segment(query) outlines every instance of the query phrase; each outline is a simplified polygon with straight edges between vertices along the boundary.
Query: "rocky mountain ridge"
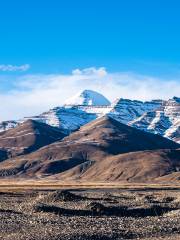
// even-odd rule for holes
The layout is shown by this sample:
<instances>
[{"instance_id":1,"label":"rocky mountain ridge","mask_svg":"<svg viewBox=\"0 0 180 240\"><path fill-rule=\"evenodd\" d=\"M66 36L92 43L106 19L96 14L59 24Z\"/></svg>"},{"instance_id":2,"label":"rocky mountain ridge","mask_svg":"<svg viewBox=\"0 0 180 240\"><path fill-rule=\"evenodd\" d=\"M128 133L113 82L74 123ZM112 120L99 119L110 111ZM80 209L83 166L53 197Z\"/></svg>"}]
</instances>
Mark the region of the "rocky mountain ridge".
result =
<instances>
[{"instance_id":1,"label":"rocky mountain ridge","mask_svg":"<svg viewBox=\"0 0 180 240\"><path fill-rule=\"evenodd\" d=\"M82 126L88 123L97 118L107 115L125 124L130 125L137 128L141 130L148 131L152 133L158 134L178 142L180 141L180 121L179 117L180 107L180 98L175 97L167 101L159 100L146 101L144 102L136 100L123 99L121 98L111 103L103 95L91 90L84 90L84 91L66 101L64 105L52 109L37 116L26 117L18 121L7 121L0 123L0 131L4 131L15 127L21 123L29 119L48 124L48 125L60 128L66 134L68 134L79 129Z\"/></svg>"},{"instance_id":2,"label":"rocky mountain ridge","mask_svg":"<svg viewBox=\"0 0 180 240\"><path fill-rule=\"evenodd\" d=\"M152 111L147 112L143 114L143 115L129 123L132 127L135 127L139 129L163 136L167 138L171 139L179 143L180 143L180 98L174 97L174 98L167 101L162 104L162 106Z\"/></svg>"}]
</instances>

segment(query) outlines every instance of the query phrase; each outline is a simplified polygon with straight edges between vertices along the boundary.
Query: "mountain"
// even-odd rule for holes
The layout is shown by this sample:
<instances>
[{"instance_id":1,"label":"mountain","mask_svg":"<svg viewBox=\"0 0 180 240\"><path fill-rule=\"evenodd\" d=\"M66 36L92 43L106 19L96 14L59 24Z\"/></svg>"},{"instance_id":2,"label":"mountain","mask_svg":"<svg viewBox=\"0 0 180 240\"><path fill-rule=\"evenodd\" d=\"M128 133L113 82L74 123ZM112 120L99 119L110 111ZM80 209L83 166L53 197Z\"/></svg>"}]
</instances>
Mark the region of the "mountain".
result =
<instances>
[{"instance_id":1,"label":"mountain","mask_svg":"<svg viewBox=\"0 0 180 240\"><path fill-rule=\"evenodd\" d=\"M160 136L138 130L121 123L110 117L106 116L95 120L88 124L61 140L44 147L30 154L13 159L7 160L0 163L0 176L43 177L51 176L60 179L66 179L100 181L114 180L129 181L153 181L155 177L157 178L166 174L173 172L180 167L179 152L177 149L180 145L173 142Z\"/></svg>"},{"instance_id":2,"label":"mountain","mask_svg":"<svg viewBox=\"0 0 180 240\"><path fill-rule=\"evenodd\" d=\"M70 133L78 129L89 122L108 113L112 108L108 99L106 98L101 94L97 92L90 90L85 90L80 93L79 93L70 99L67 100L63 106L57 107L54 108L37 116L29 117L24 119L33 119L40 122L43 122L52 126L58 127L59 128L66 133Z\"/></svg>"},{"instance_id":3,"label":"mountain","mask_svg":"<svg viewBox=\"0 0 180 240\"><path fill-rule=\"evenodd\" d=\"M73 97L65 101L65 105L70 105L77 106L75 105L92 106L107 106L111 104L109 100L101 94L95 91L89 90L84 90Z\"/></svg>"},{"instance_id":4,"label":"mountain","mask_svg":"<svg viewBox=\"0 0 180 240\"><path fill-rule=\"evenodd\" d=\"M77 130L82 126L95 119L101 117L105 115L109 115L119 121L126 124L131 121L140 116L145 112L156 109L158 107L162 104L162 100L155 100L148 102L136 101L125 99L119 99L111 104L105 97L98 93L94 91L90 90L85 90L69 100L67 100L63 106L57 107L52 109L37 116L27 117L18 121L13 121L3 122L0 126L0 131L3 131L12 128L29 119L32 119L59 128L67 134Z\"/></svg>"},{"instance_id":5,"label":"mountain","mask_svg":"<svg viewBox=\"0 0 180 240\"><path fill-rule=\"evenodd\" d=\"M61 107L57 107L47 112L43 113L38 116L32 117L31 118L37 121L43 122L52 126L55 126L69 133L74 131L78 129L82 126L95 119L103 116L108 115L123 123L128 124L128 122L133 120L142 115L144 112L155 109L162 105L163 101L161 100L153 100L149 102L145 102L133 100L123 99L122 98L109 105L105 101L101 101L101 105L87 105L88 101L84 101L84 105L81 106L82 102L74 101L67 101L65 105ZM82 95L90 90L85 90L79 95ZM73 105L68 105L67 103L71 103ZM107 105L102 105L103 102ZM94 94L96 93L93 91ZM72 98L75 99L75 97Z\"/></svg>"},{"instance_id":6,"label":"mountain","mask_svg":"<svg viewBox=\"0 0 180 240\"><path fill-rule=\"evenodd\" d=\"M97 118L97 113L92 112L88 112L88 113L79 107L73 106L63 106L61 107L57 107L50 110L39 115L40 116L36 116L25 118L26 119L32 119L36 121L45 123L51 126L56 127L68 134L76 130L81 126Z\"/></svg>"},{"instance_id":7,"label":"mountain","mask_svg":"<svg viewBox=\"0 0 180 240\"><path fill-rule=\"evenodd\" d=\"M63 133L57 128L52 127L48 125L31 120L29 120L19 125L15 128L0 133L0 149L2 149L3 153L0 153L0 160L2 160L8 157L12 157L20 155L29 153L36 150L41 147L44 146L61 139L66 135Z\"/></svg>"},{"instance_id":8,"label":"mountain","mask_svg":"<svg viewBox=\"0 0 180 240\"><path fill-rule=\"evenodd\" d=\"M52 109L37 116L26 117L22 119L15 121L14 120L10 121L4 121L0 123L0 132L2 132L15 127L21 123L26 121L30 119L40 122L45 123L51 126L60 128L66 135L78 129L82 126L95 119L104 115L109 112L112 108L110 104L110 101L101 94L97 92L90 90L85 90L80 93L68 100L67 100L63 106L56 107Z\"/></svg>"},{"instance_id":9,"label":"mountain","mask_svg":"<svg viewBox=\"0 0 180 240\"><path fill-rule=\"evenodd\" d=\"M114 118L119 121L123 123L127 124L131 121L141 116L143 113L156 109L162 105L164 101L160 100L156 100L141 102L143 101L132 100L120 98L121 99L118 99L114 102L112 104L112 109L109 114Z\"/></svg>"},{"instance_id":10,"label":"mountain","mask_svg":"<svg viewBox=\"0 0 180 240\"><path fill-rule=\"evenodd\" d=\"M155 110L145 113L140 117L129 123L129 125L135 127L139 129L160 135L173 140L180 143L180 98L175 97L165 102L164 102L162 106Z\"/></svg>"}]
</instances>

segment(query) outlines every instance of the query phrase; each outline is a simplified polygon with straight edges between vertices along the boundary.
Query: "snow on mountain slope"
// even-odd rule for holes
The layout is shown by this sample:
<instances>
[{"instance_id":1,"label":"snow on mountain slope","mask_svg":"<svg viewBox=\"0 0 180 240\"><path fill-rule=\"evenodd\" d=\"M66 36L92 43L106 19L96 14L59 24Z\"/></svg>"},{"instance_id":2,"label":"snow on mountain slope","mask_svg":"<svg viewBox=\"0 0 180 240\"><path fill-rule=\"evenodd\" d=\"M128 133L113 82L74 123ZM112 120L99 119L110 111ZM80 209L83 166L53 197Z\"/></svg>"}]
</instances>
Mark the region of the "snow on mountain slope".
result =
<instances>
[{"instance_id":1,"label":"snow on mountain slope","mask_svg":"<svg viewBox=\"0 0 180 240\"><path fill-rule=\"evenodd\" d=\"M174 97L174 98L169 100L162 105L161 107L156 110L145 113L140 117L136 119L128 124L139 129L164 136L173 140L180 143L180 98Z\"/></svg>"},{"instance_id":2,"label":"snow on mountain slope","mask_svg":"<svg viewBox=\"0 0 180 240\"><path fill-rule=\"evenodd\" d=\"M138 117L146 111L153 110L161 105L163 101L155 100L150 102L146 102L136 101L125 99L120 99L116 101L110 105L110 102L105 97L98 93L94 91L88 90L84 90L83 92L74 97L67 101L64 106L57 107L50 110L37 116L27 117L15 123L18 125L18 122L23 122L29 119L35 120L41 122L57 127L61 128L65 133L69 133L76 130L83 125L97 118L105 115L109 115L119 121L123 123L128 124L128 122L133 120ZM9 123L8 128L11 128L11 125ZM5 130L2 126L2 130ZM12 125L13 128L15 125Z\"/></svg>"},{"instance_id":3,"label":"snow on mountain slope","mask_svg":"<svg viewBox=\"0 0 180 240\"><path fill-rule=\"evenodd\" d=\"M65 105L75 105L92 106L103 106L110 105L110 101L101 94L97 92L90 90L84 90L84 91L79 93L73 97L69 99L65 102Z\"/></svg>"},{"instance_id":4,"label":"snow on mountain slope","mask_svg":"<svg viewBox=\"0 0 180 240\"><path fill-rule=\"evenodd\" d=\"M0 122L0 132L2 132L13 128L17 126L18 124L18 122L16 121L11 120L13 121L6 121Z\"/></svg>"},{"instance_id":5,"label":"snow on mountain slope","mask_svg":"<svg viewBox=\"0 0 180 240\"><path fill-rule=\"evenodd\" d=\"M95 113L87 113L84 111L76 107L70 106L72 107L65 106L63 107L57 107L47 112L43 113L42 114L38 116L30 117L30 118L31 119L48 124L52 126L57 127L64 131L65 133L69 133L76 130L81 126L97 118L97 114ZM30 119L28 118L26 118L26 119Z\"/></svg>"},{"instance_id":6,"label":"snow on mountain slope","mask_svg":"<svg viewBox=\"0 0 180 240\"><path fill-rule=\"evenodd\" d=\"M145 102L134 100L125 99L119 98L121 99L117 99L112 105L112 110L110 111L110 115L112 115L115 119L120 121L121 122L126 124L131 121L141 116L143 113L156 109L162 105L163 101L161 100L154 100Z\"/></svg>"},{"instance_id":7,"label":"snow on mountain slope","mask_svg":"<svg viewBox=\"0 0 180 240\"><path fill-rule=\"evenodd\" d=\"M55 126L65 130L65 132L71 132L76 130L80 127L93 120L97 118L105 115L109 115L119 121L126 124L130 121L140 116L141 114L150 109L151 110L156 108L160 106L161 101L144 102L121 99L118 103L110 105L85 105L70 105L63 105L65 106L55 108L36 117L32 117L32 119L43 122L52 126Z\"/></svg>"},{"instance_id":8,"label":"snow on mountain slope","mask_svg":"<svg viewBox=\"0 0 180 240\"><path fill-rule=\"evenodd\" d=\"M18 124L30 119L45 123L53 126L61 128L66 133L68 133L78 129L81 126L97 118L106 114L112 109L110 105L110 101L101 94L97 92L90 90L85 90L69 100L66 101L64 106L57 107L50 110L37 116L26 117L20 120L16 121L8 121L0 123L0 131L5 131L12 128L16 127Z\"/></svg>"}]
</instances>

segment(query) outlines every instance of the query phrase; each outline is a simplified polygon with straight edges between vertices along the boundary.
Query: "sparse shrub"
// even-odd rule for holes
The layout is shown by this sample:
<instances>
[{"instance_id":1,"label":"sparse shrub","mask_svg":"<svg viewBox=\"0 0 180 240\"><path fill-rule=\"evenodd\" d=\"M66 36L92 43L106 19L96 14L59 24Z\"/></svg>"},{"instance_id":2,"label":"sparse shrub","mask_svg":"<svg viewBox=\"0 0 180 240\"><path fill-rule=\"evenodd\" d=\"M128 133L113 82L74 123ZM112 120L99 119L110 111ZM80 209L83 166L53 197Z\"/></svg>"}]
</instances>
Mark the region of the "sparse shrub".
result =
<instances>
[{"instance_id":1,"label":"sparse shrub","mask_svg":"<svg viewBox=\"0 0 180 240\"><path fill-rule=\"evenodd\" d=\"M168 196L168 197L163 198L163 202L169 203L174 201L176 199L173 197Z\"/></svg>"},{"instance_id":2,"label":"sparse shrub","mask_svg":"<svg viewBox=\"0 0 180 240\"><path fill-rule=\"evenodd\" d=\"M60 191L58 190L52 193L48 194L48 196L46 196L44 200L47 201L51 202L62 201L66 202L67 201L78 201L83 199L83 197L76 195L72 193L67 190L64 190Z\"/></svg>"},{"instance_id":3,"label":"sparse shrub","mask_svg":"<svg viewBox=\"0 0 180 240\"><path fill-rule=\"evenodd\" d=\"M92 211L92 213L97 214L101 214L105 213L106 208L103 204L95 202L91 202L87 207L88 210Z\"/></svg>"}]
</instances>

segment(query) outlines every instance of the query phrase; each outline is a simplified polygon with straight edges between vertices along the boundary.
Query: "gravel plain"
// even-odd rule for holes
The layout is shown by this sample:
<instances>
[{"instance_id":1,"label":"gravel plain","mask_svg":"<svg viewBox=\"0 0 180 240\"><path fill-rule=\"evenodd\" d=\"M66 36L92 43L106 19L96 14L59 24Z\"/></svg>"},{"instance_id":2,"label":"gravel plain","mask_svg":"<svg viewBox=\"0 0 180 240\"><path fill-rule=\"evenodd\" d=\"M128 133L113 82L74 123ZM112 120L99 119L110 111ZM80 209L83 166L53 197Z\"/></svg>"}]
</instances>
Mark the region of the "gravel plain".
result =
<instances>
[{"instance_id":1,"label":"gravel plain","mask_svg":"<svg viewBox=\"0 0 180 240\"><path fill-rule=\"evenodd\" d=\"M180 239L180 190L148 190L144 191L109 189L94 190L89 189L85 190L41 191L37 190L21 191L0 191L0 239L5 240L65 240L70 240L77 239L81 240L88 239L103 239L107 240L112 239L150 239L154 240L169 239L175 240Z\"/></svg>"}]
</instances>

